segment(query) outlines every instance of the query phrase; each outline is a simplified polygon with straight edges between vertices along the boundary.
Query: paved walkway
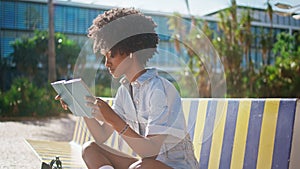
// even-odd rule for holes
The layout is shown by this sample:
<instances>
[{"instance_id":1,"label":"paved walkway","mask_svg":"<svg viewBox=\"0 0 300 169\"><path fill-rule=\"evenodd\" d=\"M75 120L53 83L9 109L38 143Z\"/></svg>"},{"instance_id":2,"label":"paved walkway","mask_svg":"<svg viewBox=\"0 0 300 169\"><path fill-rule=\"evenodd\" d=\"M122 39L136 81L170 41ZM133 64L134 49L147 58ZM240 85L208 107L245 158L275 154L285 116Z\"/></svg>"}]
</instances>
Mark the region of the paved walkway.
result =
<instances>
[{"instance_id":1,"label":"paved walkway","mask_svg":"<svg viewBox=\"0 0 300 169\"><path fill-rule=\"evenodd\" d=\"M0 169L41 169L41 163L37 157L26 143L25 139L30 138L30 139L47 140L64 141L68 141L72 139L73 130L75 125L75 118L71 115L67 117L57 118L50 118L39 120L31 120L9 121L1 121L0 124Z\"/></svg>"}]
</instances>

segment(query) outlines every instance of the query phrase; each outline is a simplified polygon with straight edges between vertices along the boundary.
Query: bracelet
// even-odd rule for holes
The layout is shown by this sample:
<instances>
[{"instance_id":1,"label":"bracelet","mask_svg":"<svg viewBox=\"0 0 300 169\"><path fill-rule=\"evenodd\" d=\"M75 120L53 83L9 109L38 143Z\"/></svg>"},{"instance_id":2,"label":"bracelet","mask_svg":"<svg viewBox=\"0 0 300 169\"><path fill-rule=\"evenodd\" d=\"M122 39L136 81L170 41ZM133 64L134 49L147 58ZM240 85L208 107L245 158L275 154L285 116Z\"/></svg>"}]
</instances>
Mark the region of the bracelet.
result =
<instances>
[{"instance_id":1,"label":"bracelet","mask_svg":"<svg viewBox=\"0 0 300 169\"><path fill-rule=\"evenodd\" d=\"M119 132L119 135L122 135L128 130L129 126L127 123L124 128Z\"/></svg>"}]
</instances>

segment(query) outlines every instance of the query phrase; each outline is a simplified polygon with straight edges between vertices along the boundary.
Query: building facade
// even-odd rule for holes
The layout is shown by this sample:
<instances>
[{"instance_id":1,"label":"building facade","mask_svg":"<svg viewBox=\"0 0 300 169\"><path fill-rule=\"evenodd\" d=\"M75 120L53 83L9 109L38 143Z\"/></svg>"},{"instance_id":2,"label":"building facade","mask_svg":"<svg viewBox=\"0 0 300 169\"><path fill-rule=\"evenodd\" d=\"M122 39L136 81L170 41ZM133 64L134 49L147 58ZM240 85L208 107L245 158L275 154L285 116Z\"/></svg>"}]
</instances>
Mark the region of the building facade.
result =
<instances>
[{"instance_id":1,"label":"building facade","mask_svg":"<svg viewBox=\"0 0 300 169\"><path fill-rule=\"evenodd\" d=\"M13 50L10 44L14 40L23 36L31 36L34 34L34 30L48 30L48 11L47 0L0 0L0 58L9 58ZM70 38L82 45L86 42L87 38L86 36L88 28L92 21L98 14L102 13L109 8L91 4L81 4L68 1L56 1L54 5L55 32L60 32L65 34ZM157 30L160 36L160 43L159 48L166 54L171 54L176 53L174 45L170 38L172 34L172 31L168 29L168 15L155 13L150 13L144 12L148 15L152 16L154 20L158 25ZM273 28L274 34L281 32L288 32L291 34L295 32L299 32L300 26L300 20L296 20L291 17L285 17L273 14ZM265 10L261 9L252 9L252 15L255 19L252 23L252 33L257 34L263 29L267 33L270 29L270 20ZM259 66L262 62L259 41L259 36L254 38L250 54L255 63ZM158 63L161 65L172 68L176 61L172 60L167 57L156 57L157 59L152 60L153 64ZM217 24L218 20L217 13L202 17L203 19L208 21L210 28L217 31ZM187 58L187 56L183 56L183 58ZM190 20L187 17L186 20ZM185 52L183 55L187 55Z\"/></svg>"}]
</instances>

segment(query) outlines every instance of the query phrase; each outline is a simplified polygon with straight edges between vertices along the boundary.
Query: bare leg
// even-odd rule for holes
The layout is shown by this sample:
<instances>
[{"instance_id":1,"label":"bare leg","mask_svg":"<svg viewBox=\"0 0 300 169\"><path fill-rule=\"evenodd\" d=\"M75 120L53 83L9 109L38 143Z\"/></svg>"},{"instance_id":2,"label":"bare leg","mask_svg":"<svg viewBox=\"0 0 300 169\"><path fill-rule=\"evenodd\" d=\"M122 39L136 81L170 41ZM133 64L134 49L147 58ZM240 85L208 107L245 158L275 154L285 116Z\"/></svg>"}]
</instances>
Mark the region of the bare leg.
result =
<instances>
[{"instance_id":1,"label":"bare leg","mask_svg":"<svg viewBox=\"0 0 300 169\"><path fill-rule=\"evenodd\" d=\"M139 160L123 153L113 149L105 145L99 145L94 142L88 142L84 144L82 155L83 159L88 167L90 169L98 169L102 166L107 165L113 166L116 169L151 169L155 168L164 169L170 169L172 168L159 161L151 158L147 158Z\"/></svg>"},{"instance_id":2,"label":"bare leg","mask_svg":"<svg viewBox=\"0 0 300 169\"><path fill-rule=\"evenodd\" d=\"M105 145L99 145L94 142L89 142L84 144L83 148L82 157L89 169L97 169L105 165L110 165L117 169L128 169L129 166L133 163L137 161L138 160L134 158L117 151Z\"/></svg>"}]
</instances>

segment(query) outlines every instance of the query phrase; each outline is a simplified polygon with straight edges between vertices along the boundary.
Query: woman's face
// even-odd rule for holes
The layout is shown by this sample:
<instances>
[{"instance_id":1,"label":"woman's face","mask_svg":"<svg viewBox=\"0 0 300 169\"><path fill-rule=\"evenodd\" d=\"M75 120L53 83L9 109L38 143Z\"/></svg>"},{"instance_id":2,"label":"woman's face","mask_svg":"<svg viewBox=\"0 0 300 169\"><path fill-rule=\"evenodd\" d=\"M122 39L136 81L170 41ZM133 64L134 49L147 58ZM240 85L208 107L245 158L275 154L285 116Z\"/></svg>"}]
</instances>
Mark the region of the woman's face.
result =
<instances>
[{"instance_id":1,"label":"woman's face","mask_svg":"<svg viewBox=\"0 0 300 169\"><path fill-rule=\"evenodd\" d=\"M129 70L132 61L131 60L133 59L129 59L129 57L125 54L127 53L121 54L119 53L121 52L115 52L114 56L113 54L112 56L111 51L110 51L105 54L105 65L107 69L108 69L110 73L114 78L118 78L124 74Z\"/></svg>"}]
</instances>

